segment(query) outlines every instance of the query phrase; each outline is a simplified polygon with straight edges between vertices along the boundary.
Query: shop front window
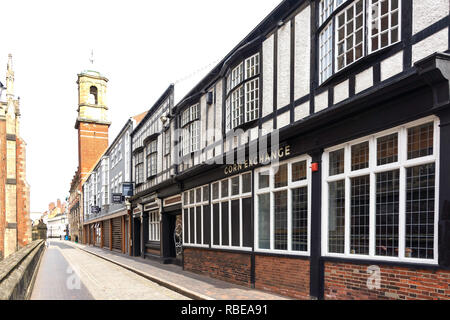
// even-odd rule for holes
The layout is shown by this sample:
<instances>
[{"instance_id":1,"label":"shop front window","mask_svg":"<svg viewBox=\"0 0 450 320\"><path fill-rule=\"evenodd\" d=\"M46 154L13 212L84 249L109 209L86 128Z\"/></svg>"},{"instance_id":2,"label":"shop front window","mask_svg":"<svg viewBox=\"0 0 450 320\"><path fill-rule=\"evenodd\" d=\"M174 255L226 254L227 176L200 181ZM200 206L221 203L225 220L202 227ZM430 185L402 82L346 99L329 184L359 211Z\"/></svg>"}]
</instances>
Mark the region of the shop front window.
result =
<instances>
[{"instance_id":1,"label":"shop front window","mask_svg":"<svg viewBox=\"0 0 450 320\"><path fill-rule=\"evenodd\" d=\"M327 150L324 154L324 167L327 174L323 183L325 195L328 199L322 209L326 218L321 220L327 224L323 251L328 255L381 259L385 260L433 263L437 262L437 236L435 232L437 220L436 196L437 184L436 173L438 133L438 120L429 118Z\"/></svg>"},{"instance_id":2,"label":"shop front window","mask_svg":"<svg viewBox=\"0 0 450 320\"><path fill-rule=\"evenodd\" d=\"M310 175L307 169L310 164L310 158L306 157L301 157L282 163L276 167L266 167L256 170L256 175L255 185L259 186L256 191L255 206L255 239L257 250L277 253L307 255L310 247L309 243L310 215Z\"/></svg>"},{"instance_id":3,"label":"shop front window","mask_svg":"<svg viewBox=\"0 0 450 320\"><path fill-rule=\"evenodd\" d=\"M213 184L213 192L211 213L212 219L212 246L218 248L234 249L249 250L253 245L251 222L252 202L252 173L246 173L228 178ZM216 192L220 193L221 197L215 197Z\"/></svg>"}]
</instances>

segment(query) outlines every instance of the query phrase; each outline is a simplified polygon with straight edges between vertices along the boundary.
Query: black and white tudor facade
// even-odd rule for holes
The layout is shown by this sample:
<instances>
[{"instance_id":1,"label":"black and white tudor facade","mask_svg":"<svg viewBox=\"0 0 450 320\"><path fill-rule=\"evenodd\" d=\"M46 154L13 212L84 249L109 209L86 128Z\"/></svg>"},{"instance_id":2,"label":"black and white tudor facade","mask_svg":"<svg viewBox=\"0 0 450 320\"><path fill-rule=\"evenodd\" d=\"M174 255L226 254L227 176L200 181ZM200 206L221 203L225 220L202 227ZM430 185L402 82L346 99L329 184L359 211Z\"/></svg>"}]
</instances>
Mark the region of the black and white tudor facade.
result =
<instances>
[{"instance_id":1,"label":"black and white tudor facade","mask_svg":"<svg viewBox=\"0 0 450 320\"><path fill-rule=\"evenodd\" d=\"M361 284L367 279L366 268L375 265L385 274L395 274L403 270L423 275L429 272L448 280L450 261L450 108L449 0L285 0L243 40L179 103L173 104L173 86L167 90L133 133L133 173L137 187L133 201L135 254L181 263L185 269L241 284L300 298L412 298L397 290L388 290L386 286L372 290ZM430 295L450 298L450 289L443 289ZM359 273L361 282L349 284L353 273ZM244 154L241 161L227 164L227 159L237 159L237 154ZM333 275L347 269L340 279ZM276 149L270 147L276 140L280 142Z\"/></svg>"}]
</instances>

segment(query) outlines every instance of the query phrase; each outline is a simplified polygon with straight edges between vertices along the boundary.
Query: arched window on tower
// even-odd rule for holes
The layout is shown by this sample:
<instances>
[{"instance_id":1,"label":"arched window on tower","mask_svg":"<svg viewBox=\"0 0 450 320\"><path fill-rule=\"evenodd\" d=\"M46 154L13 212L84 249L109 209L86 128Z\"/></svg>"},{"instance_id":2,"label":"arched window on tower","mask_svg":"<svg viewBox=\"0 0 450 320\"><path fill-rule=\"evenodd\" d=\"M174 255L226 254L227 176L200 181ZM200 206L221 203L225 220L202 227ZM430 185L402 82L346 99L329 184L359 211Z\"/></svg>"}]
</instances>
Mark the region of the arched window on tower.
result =
<instances>
[{"instance_id":1,"label":"arched window on tower","mask_svg":"<svg viewBox=\"0 0 450 320\"><path fill-rule=\"evenodd\" d=\"M88 103L93 105L97 105L98 103L98 91L97 87L93 86L91 86L90 91Z\"/></svg>"}]
</instances>

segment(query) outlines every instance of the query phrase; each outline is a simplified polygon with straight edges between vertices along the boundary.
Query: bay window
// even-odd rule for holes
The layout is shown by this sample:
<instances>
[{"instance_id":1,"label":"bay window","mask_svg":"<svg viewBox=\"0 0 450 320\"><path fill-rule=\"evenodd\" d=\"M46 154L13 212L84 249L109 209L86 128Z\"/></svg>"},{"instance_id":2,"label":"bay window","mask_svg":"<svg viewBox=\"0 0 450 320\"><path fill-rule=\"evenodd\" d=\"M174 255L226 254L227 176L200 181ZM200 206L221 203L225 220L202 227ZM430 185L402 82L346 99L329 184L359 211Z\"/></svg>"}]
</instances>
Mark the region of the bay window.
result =
<instances>
[{"instance_id":1,"label":"bay window","mask_svg":"<svg viewBox=\"0 0 450 320\"><path fill-rule=\"evenodd\" d=\"M323 220L324 231L323 252L330 256L337 256L431 263L437 263L437 196L438 180L435 175L438 168L439 124L435 118L429 118L405 125L394 129L326 150L323 157L324 172L323 193Z\"/></svg>"},{"instance_id":2,"label":"bay window","mask_svg":"<svg viewBox=\"0 0 450 320\"><path fill-rule=\"evenodd\" d=\"M328 79L333 73L341 70L357 61L366 55L401 41L400 27L401 23L401 0L322 0L319 5L318 66L319 64L319 85Z\"/></svg>"},{"instance_id":3,"label":"bay window","mask_svg":"<svg viewBox=\"0 0 450 320\"><path fill-rule=\"evenodd\" d=\"M200 149L200 105L196 104L188 108L182 112L181 120L182 134L182 156L187 155Z\"/></svg>"},{"instance_id":4,"label":"bay window","mask_svg":"<svg viewBox=\"0 0 450 320\"><path fill-rule=\"evenodd\" d=\"M259 97L260 87L260 81L259 77L260 71L260 55L258 53L241 62L239 65L232 69L227 78L227 91L225 119L227 131L238 127L244 123L250 122L258 118L259 118L259 111L260 101Z\"/></svg>"},{"instance_id":5,"label":"bay window","mask_svg":"<svg viewBox=\"0 0 450 320\"><path fill-rule=\"evenodd\" d=\"M255 171L255 183L256 187L255 194L255 246L258 251L290 254L305 255L309 254L310 246L310 237L309 233L310 227L310 170L306 169L310 167L311 162L309 157L300 157L289 161L280 163L278 167L274 166L261 168Z\"/></svg>"},{"instance_id":6,"label":"bay window","mask_svg":"<svg viewBox=\"0 0 450 320\"><path fill-rule=\"evenodd\" d=\"M212 205L211 210L212 224L212 246L216 248L222 248L248 250L251 248L253 243L251 225L252 199L252 173L244 173L212 184Z\"/></svg>"},{"instance_id":7,"label":"bay window","mask_svg":"<svg viewBox=\"0 0 450 320\"><path fill-rule=\"evenodd\" d=\"M210 227L211 229L210 220L209 191L209 186L203 186L198 188L187 191L183 193L183 222L184 230L183 241L185 245L198 246L208 246L210 242Z\"/></svg>"}]
</instances>

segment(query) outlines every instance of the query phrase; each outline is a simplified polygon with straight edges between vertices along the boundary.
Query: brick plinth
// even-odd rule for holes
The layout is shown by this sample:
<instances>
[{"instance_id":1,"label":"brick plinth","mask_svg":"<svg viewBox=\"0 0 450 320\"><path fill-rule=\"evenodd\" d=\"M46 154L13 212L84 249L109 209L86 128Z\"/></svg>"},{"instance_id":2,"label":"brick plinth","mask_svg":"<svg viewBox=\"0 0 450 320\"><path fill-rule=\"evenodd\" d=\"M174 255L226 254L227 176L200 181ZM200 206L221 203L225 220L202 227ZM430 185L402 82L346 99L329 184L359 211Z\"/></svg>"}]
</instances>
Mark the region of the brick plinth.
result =
<instances>
[{"instance_id":1,"label":"brick plinth","mask_svg":"<svg viewBox=\"0 0 450 320\"><path fill-rule=\"evenodd\" d=\"M205 275L225 281L240 285L251 286L251 281L250 277L251 269L251 257L249 254L241 253L234 253L193 248L184 248L184 269L193 272Z\"/></svg>"},{"instance_id":2,"label":"brick plinth","mask_svg":"<svg viewBox=\"0 0 450 320\"><path fill-rule=\"evenodd\" d=\"M327 262L325 265L325 299L333 300L423 300L450 299L450 270L428 270L379 265L381 278L380 289L373 288L374 281L369 282L373 290L369 289L368 282L371 275L368 271L369 265L361 265L346 263L341 263Z\"/></svg>"},{"instance_id":3,"label":"brick plinth","mask_svg":"<svg viewBox=\"0 0 450 320\"><path fill-rule=\"evenodd\" d=\"M309 299L310 281L310 262L306 259L272 256L264 256L256 255L255 260L255 288L276 293L298 299Z\"/></svg>"}]
</instances>

